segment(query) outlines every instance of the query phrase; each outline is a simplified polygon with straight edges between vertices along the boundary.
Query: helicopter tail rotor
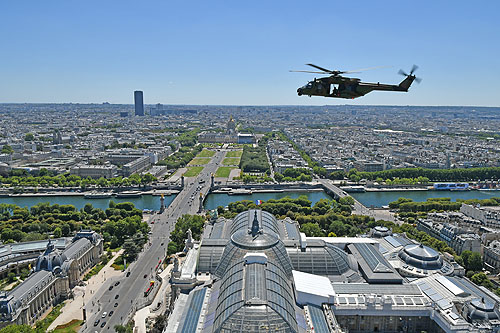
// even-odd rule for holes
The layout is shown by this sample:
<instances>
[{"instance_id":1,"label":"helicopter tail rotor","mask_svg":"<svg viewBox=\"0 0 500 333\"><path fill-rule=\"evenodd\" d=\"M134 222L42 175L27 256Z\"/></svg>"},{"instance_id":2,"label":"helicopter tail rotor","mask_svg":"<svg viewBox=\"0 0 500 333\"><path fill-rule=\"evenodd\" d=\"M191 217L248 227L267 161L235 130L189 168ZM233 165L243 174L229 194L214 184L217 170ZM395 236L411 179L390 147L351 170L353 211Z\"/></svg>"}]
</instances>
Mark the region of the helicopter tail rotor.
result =
<instances>
[{"instance_id":1,"label":"helicopter tail rotor","mask_svg":"<svg viewBox=\"0 0 500 333\"><path fill-rule=\"evenodd\" d=\"M413 77L414 80L418 83L419 83L423 80L420 78L415 76L414 73L419 67L417 65L413 65L413 66L409 74L404 71L401 68L398 72L398 74L408 77Z\"/></svg>"}]
</instances>

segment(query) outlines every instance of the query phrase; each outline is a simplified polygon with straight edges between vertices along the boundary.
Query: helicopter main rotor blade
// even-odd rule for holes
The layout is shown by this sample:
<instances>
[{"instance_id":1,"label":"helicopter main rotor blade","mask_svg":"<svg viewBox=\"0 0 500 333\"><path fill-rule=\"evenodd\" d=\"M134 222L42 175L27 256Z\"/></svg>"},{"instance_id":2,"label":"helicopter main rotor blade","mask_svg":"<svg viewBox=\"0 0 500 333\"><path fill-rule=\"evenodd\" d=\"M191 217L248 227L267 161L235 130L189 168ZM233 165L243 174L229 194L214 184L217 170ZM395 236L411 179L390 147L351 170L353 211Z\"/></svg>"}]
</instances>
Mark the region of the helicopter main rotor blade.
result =
<instances>
[{"instance_id":1,"label":"helicopter main rotor blade","mask_svg":"<svg viewBox=\"0 0 500 333\"><path fill-rule=\"evenodd\" d=\"M376 69L383 68L389 68L393 66L377 66L373 67L360 69L351 70L347 71L342 71L342 73L358 73L364 71Z\"/></svg>"},{"instance_id":2,"label":"helicopter main rotor blade","mask_svg":"<svg viewBox=\"0 0 500 333\"><path fill-rule=\"evenodd\" d=\"M330 73L320 72L309 71L293 70L289 70L289 72L297 72L308 73L321 74L326 75L324 74L328 74Z\"/></svg>"},{"instance_id":3,"label":"helicopter main rotor blade","mask_svg":"<svg viewBox=\"0 0 500 333\"><path fill-rule=\"evenodd\" d=\"M305 64L307 65L315 68L328 73L333 73L334 71L329 70L313 64Z\"/></svg>"},{"instance_id":4,"label":"helicopter main rotor blade","mask_svg":"<svg viewBox=\"0 0 500 333\"><path fill-rule=\"evenodd\" d=\"M414 75L413 74L418 68L418 66L414 64L410 72L410 75Z\"/></svg>"}]
</instances>

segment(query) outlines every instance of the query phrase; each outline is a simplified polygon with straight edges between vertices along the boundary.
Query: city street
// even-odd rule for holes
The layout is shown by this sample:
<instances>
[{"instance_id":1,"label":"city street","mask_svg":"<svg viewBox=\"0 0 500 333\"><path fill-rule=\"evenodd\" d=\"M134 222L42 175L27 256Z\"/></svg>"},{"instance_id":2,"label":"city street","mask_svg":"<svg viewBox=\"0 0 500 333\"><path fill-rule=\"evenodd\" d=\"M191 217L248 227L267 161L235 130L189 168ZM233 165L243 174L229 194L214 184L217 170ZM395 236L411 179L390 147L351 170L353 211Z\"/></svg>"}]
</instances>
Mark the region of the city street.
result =
<instances>
[{"instance_id":1,"label":"city street","mask_svg":"<svg viewBox=\"0 0 500 333\"><path fill-rule=\"evenodd\" d=\"M125 324L137 310L145 306L147 301L143 294L149 284L155 277L154 270L159 261L165 257L170 233L175 228L175 224L178 218L185 214L194 214L198 213L200 203L199 199L200 193L206 195L210 187L210 176L215 173L225 154L225 151L217 151L211 160L197 177L185 178L184 188L162 214L155 215L153 219L155 223L151 225L152 236L135 262L131 264L123 274L117 278L109 279L98 291L92 301L85 304L88 319L82 328L80 332L114 332L114 326L118 324ZM94 326L97 319L101 320ZM102 318L104 312L108 314ZM110 310L114 313L109 316ZM119 280L120 284L115 286ZM101 328L103 321L105 325ZM155 291L149 296L154 295ZM128 271L130 274L127 278Z\"/></svg>"}]
</instances>

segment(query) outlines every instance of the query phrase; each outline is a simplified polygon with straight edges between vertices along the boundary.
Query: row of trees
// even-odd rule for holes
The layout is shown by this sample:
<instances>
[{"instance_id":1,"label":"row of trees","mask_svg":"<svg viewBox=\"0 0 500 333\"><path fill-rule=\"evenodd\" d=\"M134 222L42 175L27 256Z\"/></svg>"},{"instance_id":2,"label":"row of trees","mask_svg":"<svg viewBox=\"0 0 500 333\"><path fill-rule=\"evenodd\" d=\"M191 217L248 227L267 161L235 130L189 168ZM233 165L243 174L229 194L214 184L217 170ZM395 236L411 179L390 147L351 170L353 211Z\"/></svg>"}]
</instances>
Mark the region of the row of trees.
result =
<instances>
[{"instance_id":1,"label":"row of trees","mask_svg":"<svg viewBox=\"0 0 500 333\"><path fill-rule=\"evenodd\" d=\"M462 203L469 204L478 204L482 206L500 206L500 198L493 197L488 199L457 199L456 202L451 202L451 198L429 198L424 202L415 202L411 199L407 198L399 198L395 201L388 204L391 209L397 209L401 212L411 212L416 213L420 212L441 211L455 211L460 209Z\"/></svg>"},{"instance_id":2,"label":"row of trees","mask_svg":"<svg viewBox=\"0 0 500 333\"><path fill-rule=\"evenodd\" d=\"M80 229L92 229L102 234L105 242L109 242L112 249L122 246L125 240L138 235L143 238L147 236L149 229L148 223L142 222L142 211L136 208L133 203L128 202L115 204L112 200L106 210L93 207L89 202L82 209L78 210L72 205L63 205L44 203L40 203L29 208L22 208L13 204L0 204L0 237L4 243L46 239L51 234L55 237L70 236Z\"/></svg>"},{"instance_id":3,"label":"row of trees","mask_svg":"<svg viewBox=\"0 0 500 333\"><path fill-rule=\"evenodd\" d=\"M240 161L239 167L243 172L247 172L262 173L270 172L269 164L266 151L267 143L271 136L272 135L268 134L259 140L259 143L257 147L253 147L249 145L245 145L243 148L243 152Z\"/></svg>"},{"instance_id":4,"label":"row of trees","mask_svg":"<svg viewBox=\"0 0 500 333\"><path fill-rule=\"evenodd\" d=\"M175 169L186 166L203 148L202 144L193 147L189 146L185 146L181 147L178 151L159 162L158 165L167 166L168 169Z\"/></svg>"},{"instance_id":5,"label":"row of trees","mask_svg":"<svg viewBox=\"0 0 500 333\"><path fill-rule=\"evenodd\" d=\"M489 179L500 179L500 167L485 167L481 168L468 168L446 169L405 168L385 170L384 171L368 172L360 172L355 169L350 170L349 172L337 171L330 173L329 178L332 179L343 179L348 178L354 181L362 179L373 180L393 180L397 178L400 179L409 179L418 180L421 176L426 178L420 178L422 180L437 182L450 181L450 182L486 180Z\"/></svg>"},{"instance_id":6,"label":"row of trees","mask_svg":"<svg viewBox=\"0 0 500 333\"><path fill-rule=\"evenodd\" d=\"M56 175L42 168L38 174L31 174L24 170L14 170L6 177L0 176L0 185L11 187L79 187L83 189L90 187L88 186L107 187L126 187L136 185L145 185L156 181L156 178L149 173L143 175L135 174L128 177L116 177L108 179L102 177L98 179L89 178L83 178L79 176L67 173Z\"/></svg>"},{"instance_id":7,"label":"row of trees","mask_svg":"<svg viewBox=\"0 0 500 333\"><path fill-rule=\"evenodd\" d=\"M261 175L254 175L241 172L240 176L234 178L235 180L239 179L243 181L245 183L257 183L272 182L273 180L268 174L269 171L265 171L267 172Z\"/></svg>"},{"instance_id":8,"label":"row of trees","mask_svg":"<svg viewBox=\"0 0 500 333\"><path fill-rule=\"evenodd\" d=\"M303 181L312 181L312 177L311 172L308 168L289 168L284 170L283 174L277 173L275 173L274 177L276 181L280 182Z\"/></svg>"}]
</instances>

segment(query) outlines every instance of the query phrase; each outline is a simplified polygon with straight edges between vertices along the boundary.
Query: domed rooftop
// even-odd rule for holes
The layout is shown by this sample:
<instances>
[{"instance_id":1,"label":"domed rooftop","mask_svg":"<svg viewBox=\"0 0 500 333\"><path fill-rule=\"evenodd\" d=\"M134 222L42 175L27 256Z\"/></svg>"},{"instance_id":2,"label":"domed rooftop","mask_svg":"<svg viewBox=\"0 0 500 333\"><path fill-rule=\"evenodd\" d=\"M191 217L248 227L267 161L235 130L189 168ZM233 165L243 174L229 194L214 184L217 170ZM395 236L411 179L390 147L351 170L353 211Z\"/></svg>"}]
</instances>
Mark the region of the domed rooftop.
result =
<instances>
[{"instance_id":1,"label":"domed rooftop","mask_svg":"<svg viewBox=\"0 0 500 333\"><path fill-rule=\"evenodd\" d=\"M231 241L240 247L251 250L256 250L269 248L275 245L279 241L278 237L274 234L270 233L259 233L253 236L247 232L240 230L231 236Z\"/></svg>"},{"instance_id":2,"label":"domed rooftop","mask_svg":"<svg viewBox=\"0 0 500 333\"><path fill-rule=\"evenodd\" d=\"M466 306L467 315L467 319L471 322L472 321L495 320L500 318L500 313L493 303L487 301L483 298L484 299L476 299L469 302Z\"/></svg>"},{"instance_id":3,"label":"domed rooftop","mask_svg":"<svg viewBox=\"0 0 500 333\"><path fill-rule=\"evenodd\" d=\"M42 270L53 271L57 267L61 267L66 259L67 259L65 255L60 253L59 251L55 249L55 245L49 240L45 252L37 258L35 269L38 271Z\"/></svg>"},{"instance_id":4,"label":"domed rooftop","mask_svg":"<svg viewBox=\"0 0 500 333\"><path fill-rule=\"evenodd\" d=\"M357 262L351 263L348 254L341 249L333 245L317 240L319 241L309 241L307 246L303 251L299 248L287 247L287 252L293 265L293 269L312 274L328 276L329 275L342 275L355 267L357 269ZM354 256L351 260L355 261Z\"/></svg>"},{"instance_id":5,"label":"domed rooftop","mask_svg":"<svg viewBox=\"0 0 500 333\"><path fill-rule=\"evenodd\" d=\"M371 233L372 238L373 237L380 238L391 235L392 233L390 229L384 226L378 226L374 227Z\"/></svg>"},{"instance_id":6,"label":"domed rooftop","mask_svg":"<svg viewBox=\"0 0 500 333\"><path fill-rule=\"evenodd\" d=\"M238 222L236 230L231 236L231 240L224 249L220 260L214 274L219 277L223 276L230 265L241 258L250 251L259 251L265 253L269 258L277 261L282 267L287 275L291 276L292 266L290 259L287 254L285 246L276 233L271 228L276 222L274 217L268 213L254 210L250 210L241 213L236 216L234 220ZM269 215L274 221L264 228L266 224L265 219L269 219Z\"/></svg>"},{"instance_id":7,"label":"domed rooftop","mask_svg":"<svg viewBox=\"0 0 500 333\"><path fill-rule=\"evenodd\" d=\"M443 260L439 253L433 249L422 244L411 244L405 246L399 253L399 257L408 264L422 269L440 269L443 265Z\"/></svg>"},{"instance_id":8,"label":"domed rooftop","mask_svg":"<svg viewBox=\"0 0 500 333\"><path fill-rule=\"evenodd\" d=\"M241 229L235 232L231 237L231 241L240 247L250 250L257 250L269 248L275 245L279 240L278 236L274 232L270 231L264 233L260 226L259 221L256 210L254 214L251 227L247 230Z\"/></svg>"}]
</instances>

